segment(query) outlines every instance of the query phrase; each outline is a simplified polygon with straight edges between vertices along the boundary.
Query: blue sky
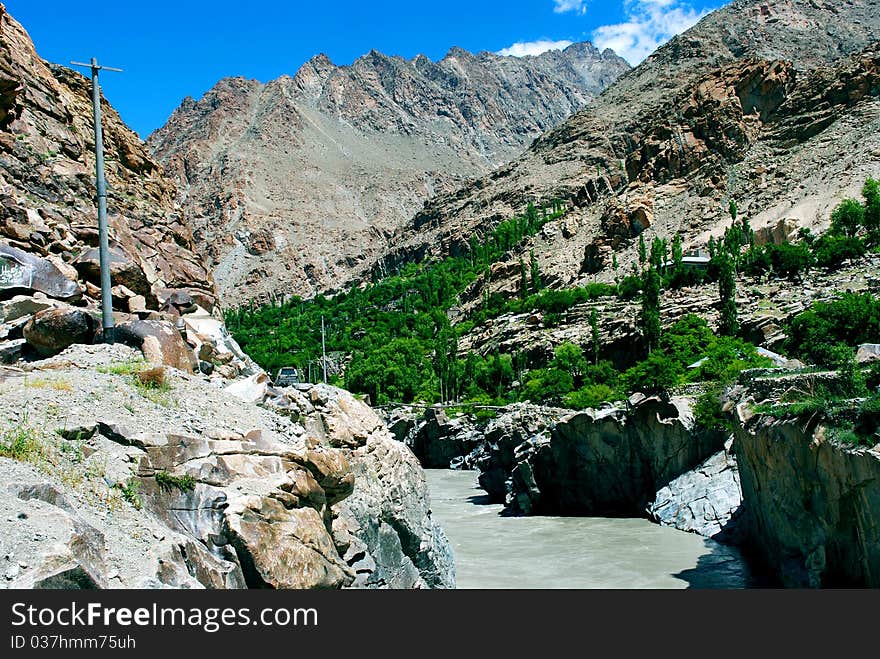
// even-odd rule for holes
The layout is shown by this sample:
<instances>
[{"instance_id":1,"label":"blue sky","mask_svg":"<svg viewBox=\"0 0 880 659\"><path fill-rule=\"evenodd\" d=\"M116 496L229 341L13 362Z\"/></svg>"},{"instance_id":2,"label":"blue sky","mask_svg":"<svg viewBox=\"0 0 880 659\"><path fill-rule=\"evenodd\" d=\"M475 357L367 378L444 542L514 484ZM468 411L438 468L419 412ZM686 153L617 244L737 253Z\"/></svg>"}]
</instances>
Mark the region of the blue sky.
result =
<instances>
[{"instance_id":1,"label":"blue sky","mask_svg":"<svg viewBox=\"0 0 880 659\"><path fill-rule=\"evenodd\" d=\"M412 57L420 53L439 60L452 46L517 55L530 54L576 41L589 40L601 47L611 47L634 65L671 36L688 28L704 13L723 4L725 0L442 0L438 2L414 2L410 0L332 0L321 2L251 0L247 2L190 0L138 2L98 0L4 0L8 11L29 31L42 58L60 63L97 57L103 63L125 69L123 74L107 73L101 78L105 94L127 123L144 137L163 124L185 96L199 97L222 77L239 75L266 81L286 73L291 75L313 55L323 51L337 64L348 64L373 48L384 53Z\"/></svg>"}]
</instances>

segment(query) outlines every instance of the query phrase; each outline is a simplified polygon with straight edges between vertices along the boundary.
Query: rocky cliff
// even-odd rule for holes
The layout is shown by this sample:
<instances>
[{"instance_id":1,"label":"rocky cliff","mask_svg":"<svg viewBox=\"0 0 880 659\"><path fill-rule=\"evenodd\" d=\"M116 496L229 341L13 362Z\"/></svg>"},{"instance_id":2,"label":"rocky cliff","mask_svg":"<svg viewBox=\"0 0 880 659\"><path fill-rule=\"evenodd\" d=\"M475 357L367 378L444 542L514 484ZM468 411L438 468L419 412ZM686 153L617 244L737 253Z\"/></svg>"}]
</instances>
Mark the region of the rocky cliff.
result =
<instances>
[{"instance_id":1,"label":"rocky cliff","mask_svg":"<svg viewBox=\"0 0 880 659\"><path fill-rule=\"evenodd\" d=\"M56 354L73 343L92 343L101 335L97 217L94 200L94 142L90 82L77 72L42 61L24 29L0 6L0 229L0 363ZM256 370L219 323L213 282L196 249L186 216L176 205L176 189L136 135L127 128L113 108L102 101L110 231L112 291L119 340L141 349L155 362L229 378Z\"/></svg>"},{"instance_id":2,"label":"rocky cliff","mask_svg":"<svg viewBox=\"0 0 880 659\"><path fill-rule=\"evenodd\" d=\"M824 425L808 419L782 421L749 413L745 407L739 410L735 446L747 509L745 517L749 544L785 586L791 587L880 586L880 447L855 447L832 440Z\"/></svg>"},{"instance_id":3,"label":"rocky cliff","mask_svg":"<svg viewBox=\"0 0 880 659\"><path fill-rule=\"evenodd\" d=\"M237 382L224 391L194 375L170 368L161 372L162 387L144 386L158 377L131 347L77 345L50 359L33 362L27 369L0 369L0 460L3 584L10 587L130 588L135 587L224 588L454 587L452 552L443 532L433 520L423 473L412 453L396 442L372 410L345 392L322 385L274 391L260 378Z\"/></svg>"},{"instance_id":4,"label":"rocky cliff","mask_svg":"<svg viewBox=\"0 0 880 659\"><path fill-rule=\"evenodd\" d=\"M612 253L624 274L636 260L637 236L684 237L684 248L704 246L709 236L724 231L728 199L733 199L756 231L781 241L801 228L825 228L830 209L844 196L856 196L866 177L880 170L880 147L876 125L880 111L877 43L880 39L880 4L874 0L839 3L804 0L738 0L707 16L698 25L667 43L635 69L622 76L586 108L540 138L519 158L453 193L437 195L393 241L396 248L375 266L380 273L423 254L465 252L470 236L522 210L528 202L565 198L570 212L523 246L534 250L546 279L559 288L597 279L613 280ZM485 283L492 292L508 290L518 273L515 253L508 268L499 266Z\"/></svg>"},{"instance_id":5,"label":"rocky cliff","mask_svg":"<svg viewBox=\"0 0 880 659\"><path fill-rule=\"evenodd\" d=\"M421 55L409 61L372 51L349 66L336 66L323 54L308 61L296 74L265 83L239 78L223 79L200 100L187 99L148 141L154 154L178 181L180 203L194 217L196 241L208 251L222 297L234 303L278 293L306 295L336 287L361 275L389 249L389 240L432 196L454 190L471 177L483 174L520 153L530 142L584 106L629 67L623 59L585 43L533 57L517 58L453 49L437 63Z\"/></svg>"},{"instance_id":6,"label":"rocky cliff","mask_svg":"<svg viewBox=\"0 0 880 659\"><path fill-rule=\"evenodd\" d=\"M97 295L96 255L89 249L97 246L97 224L94 203L94 148L90 81L72 70L47 63L38 56L26 31L0 6L0 226L1 243L50 260L68 278L80 284L78 292L88 301ZM102 101L111 241L114 247L116 282L129 290L117 289L120 311L129 311L128 300L139 294L150 308L156 309L176 290L186 290L210 310L215 299L211 276L196 253L192 235L184 215L176 206L176 191L138 137L125 126L111 105Z\"/></svg>"}]
</instances>

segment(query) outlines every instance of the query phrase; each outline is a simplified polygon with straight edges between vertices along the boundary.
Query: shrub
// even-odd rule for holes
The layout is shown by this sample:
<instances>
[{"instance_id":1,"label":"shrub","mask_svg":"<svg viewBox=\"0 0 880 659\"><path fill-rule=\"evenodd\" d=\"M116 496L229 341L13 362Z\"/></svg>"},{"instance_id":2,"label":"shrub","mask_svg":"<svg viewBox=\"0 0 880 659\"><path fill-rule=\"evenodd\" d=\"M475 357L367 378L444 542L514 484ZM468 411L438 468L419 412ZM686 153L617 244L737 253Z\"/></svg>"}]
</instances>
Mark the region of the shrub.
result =
<instances>
[{"instance_id":1,"label":"shrub","mask_svg":"<svg viewBox=\"0 0 880 659\"><path fill-rule=\"evenodd\" d=\"M146 388L159 390L165 387L169 386L167 380L165 367L155 367L149 369L137 372L134 376L141 386Z\"/></svg>"},{"instance_id":2,"label":"shrub","mask_svg":"<svg viewBox=\"0 0 880 659\"><path fill-rule=\"evenodd\" d=\"M621 280L617 287L618 295L621 299L628 300L635 299L641 291L642 283L641 277L634 275L629 275Z\"/></svg>"},{"instance_id":3,"label":"shrub","mask_svg":"<svg viewBox=\"0 0 880 659\"><path fill-rule=\"evenodd\" d=\"M855 236L859 230L865 223L865 208L855 199L847 198L840 203L833 211L831 217L831 232L836 235Z\"/></svg>"},{"instance_id":4,"label":"shrub","mask_svg":"<svg viewBox=\"0 0 880 659\"><path fill-rule=\"evenodd\" d=\"M630 392L639 391L649 395L662 392L679 384L684 368L660 351L655 351L646 359L626 371L622 376L625 391Z\"/></svg>"},{"instance_id":5,"label":"shrub","mask_svg":"<svg viewBox=\"0 0 880 659\"><path fill-rule=\"evenodd\" d=\"M35 429L25 424L21 423L0 434L0 456L26 462L36 462L43 454L43 449Z\"/></svg>"},{"instance_id":6,"label":"shrub","mask_svg":"<svg viewBox=\"0 0 880 659\"><path fill-rule=\"evenodd\" d=\"M721 395L721 389L713 387L699 396L694 407L694 415L696 424L708 430L715 431L726 431L728 432L732 430L732 423L722 410Z\"/></svg>"},{"instance_id":7,"label":"shrub","mask_svg":"<svg viewBox=\"0 0 880 659\"><path fill-rule=\"evenodd\" d=\"M788 338L784 345L786 352L822 365L835 365L834 348L839 344L851 347L864 343L872 343L880 341L880 302L869 293L859 294L847 293L830 302L817 302L809 309L796 316L789 324L787 330Z\"/></svg>"},{"instance_id":8,"label":"shrub","mask_svg":"<svg viewBox=\"0 0 880 659\"><path fill-rule=\"evenodd\" d=\"M813 251L817 265L827 269L835 269L840 267L844 261L856 259L865 255L866 251L864 243L859 238L831 235L825 235L816 240L813 246Z\"/></svg>"},{"instance_id":9,"label":"shrub","mask_svg":"<svg viewBox=\"0 0 880 659\"><path fill-rule=\"evenodd\" d=\"M578 410L597 407L602 403L608 401L617 400L619 397L613 389L605 384L590 384L568 394L563 398L563 402L566 407Z\"/></svg>"},{"instance_id":10,"label":"shrub","mask_svg":"<svg viewBox=\"0 0 880 659\"><path fill-rule=\"evenodd\" d=\"M572 391L574 384L572 374L557 368L531 370L527 375L522 394L523 400L537 401L558 399Z\"/></svg>"}]
</instances>

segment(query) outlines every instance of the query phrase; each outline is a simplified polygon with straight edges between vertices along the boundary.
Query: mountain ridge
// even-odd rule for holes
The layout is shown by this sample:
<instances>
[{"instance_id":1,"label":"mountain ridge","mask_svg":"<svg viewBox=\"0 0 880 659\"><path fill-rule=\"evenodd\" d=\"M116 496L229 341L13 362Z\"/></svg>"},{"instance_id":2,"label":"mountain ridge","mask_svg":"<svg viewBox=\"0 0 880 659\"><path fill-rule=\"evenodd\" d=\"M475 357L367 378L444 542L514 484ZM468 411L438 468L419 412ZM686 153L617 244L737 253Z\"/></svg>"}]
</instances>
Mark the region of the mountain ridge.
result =
<instances>
[{"instance_id":1,"label":"mountain ridge","mask_svg":"<svg viewBox=\"0 0 880 659\"><path fill-rule=\"evenodd\" d=\"M163 127L150 135L148 146L179 184L180 201L196 219L195 235L213 261L219 290L234 303L280 291L308 295L330 288L364 269L387 248L387 239L433 195L450 190L516 155L534 138L585 104L629 65L610 51L601 52L589 44L574 44L568 48L525 59L453 48L437 63L421 55L408 60L371 51L346 66L335 66L326 55L316 54L294 74L263 83L243 78L223 78L199 100L186 99Z\"/></svg>"}]
</instances>

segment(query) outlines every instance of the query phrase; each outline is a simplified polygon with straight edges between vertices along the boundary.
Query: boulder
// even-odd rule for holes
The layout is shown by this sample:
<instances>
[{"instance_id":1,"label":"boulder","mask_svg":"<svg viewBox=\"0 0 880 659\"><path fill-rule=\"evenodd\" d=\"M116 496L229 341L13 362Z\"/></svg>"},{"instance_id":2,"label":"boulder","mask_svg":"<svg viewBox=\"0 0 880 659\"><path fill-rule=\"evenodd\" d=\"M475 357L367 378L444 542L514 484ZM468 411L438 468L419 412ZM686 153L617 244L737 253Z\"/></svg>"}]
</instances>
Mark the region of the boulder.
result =
<instances>
[{"instance_id":1,"label":"boulder","mask_svg":"<svg viewBox=\"0 0 880 659\"><path fill-rule=\"evenodd\" d=\"M231 543L242 560L242 571L249 587L269 587L278 589L335 588L350 584L355 575L339 556L321 517L317 511L310 507L287 509L278 499L252 496L233 501L225 512L226 525Z\"/></svg>"},{"instance_id":2,"label":"boulder","mask_svg":"<svg viewBox=\"0 0 880 659\"><path fill-rule=\"evenodd\" d=\"M27 292L38 292L59 300L70 302L80 298L82 293L79 285L63 273L51 260L34 255L6 244L0 243L0 298L10 297L16 293Z\"/></svg>"},{"instance_id":3,"label":"boulder","mask_svg":"<svg viewBox=\"0 0 880 659\"><path fill-rule=\"evenodd\" d=\"M658 491L654 502L649 506L648 511L653 520L661 524L715 539L731 541L737 539L735 518L742 504L742 496L735 456L726 450L717 453L692 470L678 477Z\"/></svg>"},{"instance_id":4,"label":"boulder","mask_svg":"<svg viewBox=\"0 0 880 659\"><path fill-rule=\"evenodd\" d=\"M150 297L151 293L151 288L146 276L140 266L119 247L113 246L109 249L111 282L113 286L122 285L139 295ZM74 264L81 277L85 280L94 284L100 286L100 260L98 248L87 248L80 255Z\"/></svg>"},{"instance_id":5,"label":"boulder","mask_svg":"<svg viewBox=\"0 0 880 659\"><path fill-rule=\"evenodd\" d=\"M103 534L80 518L57 488L45 483L38 487L17 483L10 483L0 505L6 525L3 530L4 550L17 559L15 573L7 573L7 578L13 577L10 587L18 589L30 588L49 589L93 589L106 587L104 546L105 539Z\"/></svg>"},{"instance_id":6,"label":"boulder","mask_svg":"<svg viewBox=\"0 0 880 659\"><path fill-rule=\"evenodd\" d=\"M23 328L24 339L42 356L53 356L73 344L90 344L94 342L95 335L99 324L91 314L80 308L66 306L61 308L47 309L39 312L32 317Z\"/></svg>"},{"instance_id":7,"label":"boulder","mask_svg":"<svg viewBox=\"0 0 880 659\"><path fill-rule=\"evenodd\" d=\"M26 339L11 339L13 340L0 341L0 364L12 364L20 360L23 356L26 343Z\"/></svg>"},{"instance_id":8,"label":"boulder","mask_svg":"<svg viewBox=\"0 0 880 659\"><path fill-rule=\"evenodd\" d=\"M178 330L170 322L153 320L132 320L116 325L116 341L141 350L147 360L153 364L170 366L189 373L194 372L197 367L194 355Z\"/></svg>"},{"instance_id":9,"label":"boulder","mask_svg":"<svg viewBox=\"0 0 880 659\"><path fill-rule=\"evenodd\" d=\"M8 323L19 319L53 307L55 304L49 299L39 299L35 297L21 295L17 295L10 299L0 302L0 323Z\"/></svg>"},{"instance_id":10,"label":"boulder","mask_svg":"<svg viewBox=\"0 0 880 659\"><path fill-rule=\"evenodd\" d=\"M163 306L165 308L175 308L180 315L196 312L197 306L192 296L187 291L177 290L171 294Z\"/></svg>"},{"instance_id":11,"label":"boulder","mask_svg":"<svg viewBox=\"0 0 880 659\"><path fill-rule=\"evenodd\" d=\"M858 346L856 358L858 363L866 363L880 359L880 344L863 344Z\"/></svg>"},{"instance_id":12,"label":"boulder","mask_svg":"<svg viewBox=\"0 0 880 659\"><path fill-rule=\"evenodd\" d=\"M260 373L230 384L225 389L226 392L244 401L253 403L262 402L266 395L270 383L269 378L265 373Z\"/></svg>"},{"instance_id":13,"label":"boulder","mask_svg":"<svg viewBox=\"0 0 880 659\"><path fill-rule=\"evenodd\" d=\"M530 514L535 513L603 515L642 515L660 489L723 448L723 433L703 431L695 427L689 399L675 398L668 401L648 397L631 410L615 409L587 410L565 416L549 430L549 434L537 436L516 448L507 502L512 511Z\"/></svg>"}]
</instances>

